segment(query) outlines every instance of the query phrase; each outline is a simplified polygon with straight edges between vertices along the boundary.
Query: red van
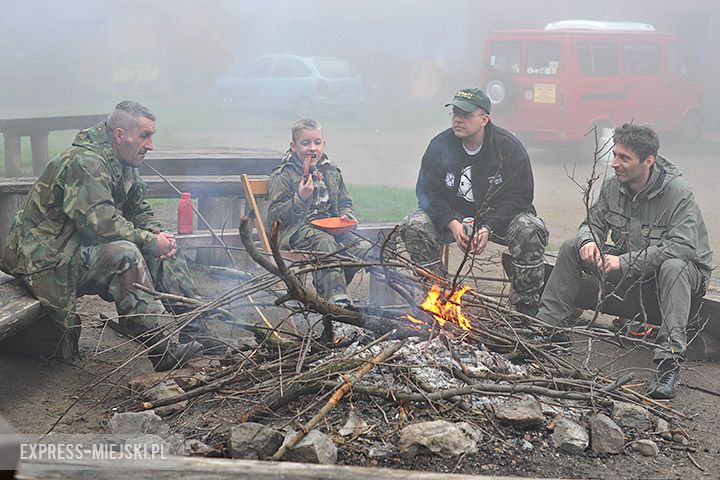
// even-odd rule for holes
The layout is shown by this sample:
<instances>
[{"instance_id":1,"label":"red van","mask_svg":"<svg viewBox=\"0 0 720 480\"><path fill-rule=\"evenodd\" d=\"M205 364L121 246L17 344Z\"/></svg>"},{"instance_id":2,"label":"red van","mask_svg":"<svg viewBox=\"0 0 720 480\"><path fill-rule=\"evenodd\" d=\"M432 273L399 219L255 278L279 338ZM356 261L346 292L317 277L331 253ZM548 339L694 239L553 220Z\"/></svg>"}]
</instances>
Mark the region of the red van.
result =
<instances>
[{"instance_id":1,"label":"red van","mask_svg":"<svg viewBox=\"0 0 720 480\"><path fill-rule=\"evenodd\" d=\"M487 39L482 72L482 84L493 104L493 118L528 142L582 142L593 128L611 128L630 121L651 125L659 132L673 131L679 133L683 140L691 141L699 138L703 121L701 86L691 75L684 57L681 39L676 35L658 32L649 24L622 22L601 22L575 20L549 23L543 30L509 30L492 32Z\"/></svg>"}]
</instances>

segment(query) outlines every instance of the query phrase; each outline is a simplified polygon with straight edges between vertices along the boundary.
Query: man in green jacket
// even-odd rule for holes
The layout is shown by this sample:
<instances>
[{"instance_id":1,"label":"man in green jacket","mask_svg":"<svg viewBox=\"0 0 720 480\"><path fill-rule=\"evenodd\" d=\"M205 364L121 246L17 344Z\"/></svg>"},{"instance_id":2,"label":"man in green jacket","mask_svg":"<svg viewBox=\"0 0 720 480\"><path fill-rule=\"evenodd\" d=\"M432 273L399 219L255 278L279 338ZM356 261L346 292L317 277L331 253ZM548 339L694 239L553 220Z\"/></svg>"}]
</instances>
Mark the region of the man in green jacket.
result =
<instances>
[{"instance_id":1,"label":"man in green jacket","mask_svg":"<svg viewBox=\"0 0 720 480\"><path fill-rule=\"evenodd\" d=\"M138 284L157 290L191 297L197 294L197 289L189 275L185 260L176 254L176 238L161 229L144 197L147 187L138 174L146 153L153 148L152 138L156 130L156 118L145 106L133 101L123 101L117 105L106 121L78 133L71 148L53 159L39 176L14 219L0 262L1 270L18 277L40 302L47 316L62 333L73 337L76 353L80 332L80 319L76 311L76 298L86 294L94 294L115 303L123 328L150 347L149 356L156 370L168 370L196 354L204 346L190 337L200 331L206 336L207 327L192 324L180 333L183 344L173 344L155 328L166 311L161 301L133 285Z\"/></svg>"},{"instance_id":2,"label":"man in green jacket","mask_svg":"<svg viewBox=\"0 0 720 480\"><path fill-rule=\"evenodd\" d=\"M605 180L598 198L589 211L587 219L580 225L576 238L566 241L561 247L556 264L544 290L537 317L548 323L563 327L573 316L574 302L579 292L583 272L593 274L604 287L604 304L620 296L625 307L634 308L638 316L655 311L660 318L645 318L653 324L661 321L654 356L658 371L646 390L650 397L658 399L673 398L676 393L679 365L686 351L686 329L693 300L703 296L713 268L706 227L699 208L679 169L671 162L658 154L659 142L656 133L646 126L625 124L615 131L612 166L616 175ZM550 338L555 341L568 340L566 336L557 334ZM613 241L611 246L606 244L608 233Z\"/></svg>"}]
</instances>

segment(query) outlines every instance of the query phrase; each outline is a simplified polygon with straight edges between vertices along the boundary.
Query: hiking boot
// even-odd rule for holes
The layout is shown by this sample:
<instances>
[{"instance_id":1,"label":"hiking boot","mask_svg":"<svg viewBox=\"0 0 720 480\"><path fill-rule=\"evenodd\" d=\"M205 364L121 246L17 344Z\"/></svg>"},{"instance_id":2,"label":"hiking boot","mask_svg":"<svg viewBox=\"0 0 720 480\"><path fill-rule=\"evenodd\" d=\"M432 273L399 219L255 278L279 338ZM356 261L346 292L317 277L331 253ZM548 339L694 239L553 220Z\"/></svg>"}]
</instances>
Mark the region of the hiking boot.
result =
<instances>
[{"instance_id":1,"label":"hiking boot","mask_svg":"<svg viewBox=\"0 0 720 480\"><path fill-rule=\"evenodd\" d=\"M167 371L182 366L185 362L196 356L204 348L201 343L194 341L182 344L171 342L168 338L161 334L156 334L141 340L143 344L149 347L148 356L156 372Z\"/></svg>"},{"instance_id":2,"label":"hiking boot","mask_svg":"<svg viewBox=\"0 0 720 480\"><path fill-rule=\"evenodd\" d=\"M180 344L187 344L194 341L200 343L204 348L204 353L215 354L220 354L225 352L229 345L217 338L207 326L206 322L202 318L197 318L181 329L178 336Z\"/></svg>"},{"instance_id":3,"label":"hiking boot","mask_svg":"<svg viewBox=\"0 0 720 480\"><path fill-rule=\"evenodd\" d=\"M519 302L514 305L515 310L520 313L532 317L536 317L539 310L537 305L533 305L527 304L523 302Z\"/></svg>"},{"instance_id":4,"label":"hiking boot","mask_svg":"<svg viewBox=\"0 0 720 480\"><path fill-rule=\"evenodd\" d=\"M571 340L568 335L564 332L555 332L551 334L543 336L537 336L533 338L534 343L544 345L552 345L551 351L553 349L565 350L569 350L571 346Z\"/></svg>"},{"instance_id":5,"label":"hiking boot","mask_svg":"<svg viewBox=\"0 0 720 480\"><path fill-rule=\"evenodd\" d=\"M646 393L650 398L657 399L673 399L676 395L676 387L679 376L679 364L673 359L664 359L658 365L657 370L653 379L648 385L646 389Z\"/></svg>"}]
</instances>

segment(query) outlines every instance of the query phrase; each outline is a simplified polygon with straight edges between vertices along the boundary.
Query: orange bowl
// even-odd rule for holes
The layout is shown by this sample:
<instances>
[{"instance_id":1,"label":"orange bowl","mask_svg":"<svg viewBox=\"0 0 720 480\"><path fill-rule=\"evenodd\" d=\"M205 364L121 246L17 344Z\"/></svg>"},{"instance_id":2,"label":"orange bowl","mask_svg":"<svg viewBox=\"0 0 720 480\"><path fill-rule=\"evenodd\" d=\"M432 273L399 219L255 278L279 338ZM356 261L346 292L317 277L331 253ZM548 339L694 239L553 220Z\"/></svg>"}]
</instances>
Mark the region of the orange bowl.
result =
<instances>
[{"instance_id":1,"label":"orange bowl","mask_svg":"<svg viewBox=\"0 0 720 480\"><path fill-rule=\"evenodd\" d=\"M333 235L343 234L355 229L358 224L357 221L349 218L335 217L328 217L326 218L316 219L309 222L315 227Z\"/></svg>"}]
</instances>

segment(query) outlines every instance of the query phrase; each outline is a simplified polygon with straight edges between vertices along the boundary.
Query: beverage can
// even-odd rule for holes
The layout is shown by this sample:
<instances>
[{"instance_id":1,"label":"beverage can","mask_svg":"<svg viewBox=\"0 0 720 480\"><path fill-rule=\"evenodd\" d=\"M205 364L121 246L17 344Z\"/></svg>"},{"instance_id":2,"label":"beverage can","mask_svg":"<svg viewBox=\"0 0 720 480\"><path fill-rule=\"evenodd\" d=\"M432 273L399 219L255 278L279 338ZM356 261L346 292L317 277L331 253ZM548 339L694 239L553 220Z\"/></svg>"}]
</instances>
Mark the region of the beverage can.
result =
<instances>
[{"instance_id":1,"label":"beverage can","mask_svg":"<svg viewBox=\"0 0 720 480\"><path fill-rule=\"evenodd\" d=\"M472 235L473 230L474 226L474 218L472 217L466 217L462 219L463 228L465 233L468 237Z\"/></svg>"}]
</instances>

